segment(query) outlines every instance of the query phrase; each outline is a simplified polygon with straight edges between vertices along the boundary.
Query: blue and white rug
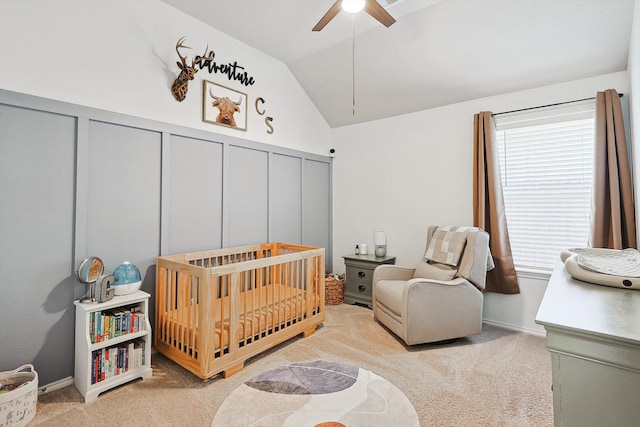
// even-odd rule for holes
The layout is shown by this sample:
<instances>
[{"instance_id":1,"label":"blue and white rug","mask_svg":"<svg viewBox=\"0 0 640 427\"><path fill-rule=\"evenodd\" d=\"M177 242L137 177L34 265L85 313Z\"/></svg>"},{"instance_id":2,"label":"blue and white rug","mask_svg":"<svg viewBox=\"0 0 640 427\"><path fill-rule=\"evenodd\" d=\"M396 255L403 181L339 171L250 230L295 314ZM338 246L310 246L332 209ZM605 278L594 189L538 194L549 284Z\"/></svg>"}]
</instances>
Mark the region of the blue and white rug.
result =
<instances>
[{"instance_id":1,"label":"blue and white rug","mask_svg":"<svg viewBox=\"0 0 640 427\"><path fill-rule=\"evenodd\" d=\"M322 361L314 361L294 364L262 373L241 385L226 398L218 410L213 421L212 427L273 427L277 426L304 427L363 427L388 426L419 427L418 417L412 405L404 394L396 387L385 379L368 370L352 366Z\"/></svg>"}]
</instances>

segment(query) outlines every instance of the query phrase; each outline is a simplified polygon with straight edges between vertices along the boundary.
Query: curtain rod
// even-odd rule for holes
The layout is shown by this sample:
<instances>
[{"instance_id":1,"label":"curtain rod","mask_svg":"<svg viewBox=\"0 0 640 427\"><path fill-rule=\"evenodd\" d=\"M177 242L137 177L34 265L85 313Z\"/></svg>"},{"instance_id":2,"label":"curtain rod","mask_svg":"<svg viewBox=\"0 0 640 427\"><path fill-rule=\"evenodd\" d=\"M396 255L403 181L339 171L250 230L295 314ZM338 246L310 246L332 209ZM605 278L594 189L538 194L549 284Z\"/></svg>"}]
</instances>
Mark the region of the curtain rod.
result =
<instances>
[{"instance_id":1,"label":"curtain rod","mask_svg":"<svg viewBox=\"0 0 640 427\"><path fill-rule=\"evenodd\" d=\"M590 100L594 100L596 97L589 97L591 98L577 99L579 100L568 101L551 104L539 106L525 108L502 112L496 113L492 113L491 116L495 116L505 114L511 113L531 110L536 109L550 107L567 104L572 103L580 102ZM619 97L621 97L625 94L619 92Z\"/></svg>"}]
</instances>

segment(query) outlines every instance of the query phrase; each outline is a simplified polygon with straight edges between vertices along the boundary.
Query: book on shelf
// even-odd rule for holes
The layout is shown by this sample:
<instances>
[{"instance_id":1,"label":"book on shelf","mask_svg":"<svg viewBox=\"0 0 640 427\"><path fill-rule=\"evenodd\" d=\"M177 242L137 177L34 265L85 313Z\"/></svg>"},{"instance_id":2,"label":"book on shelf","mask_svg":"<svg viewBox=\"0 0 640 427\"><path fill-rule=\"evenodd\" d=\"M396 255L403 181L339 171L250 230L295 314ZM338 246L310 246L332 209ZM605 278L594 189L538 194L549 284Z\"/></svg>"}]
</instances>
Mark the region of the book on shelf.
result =
<instances>
[{"instance_id":1,"label":"book on shelf","mask_svg":"<svg viewBox=\"0 0 640 427\"><path fill-rule=\"evenodd\" d=\"M127 334L134 333L145 330L145 314L140 311L140 306L135 304L121 308L101 311L97 311L89 313L89 331L91 343L98 343Z\"/></svg>"},{"instance_id":2,"label":"book on shelf","mask_svg":"<svg viewBox=\"0 0 640 427\"><path fill-rule=\"evenodd\" d=\"M140 338L129 342L118 345L95 350L92 353L91 385L125 373L133 369L146 365L145 354L146 341Z\"/></svg>"}]
</instances>

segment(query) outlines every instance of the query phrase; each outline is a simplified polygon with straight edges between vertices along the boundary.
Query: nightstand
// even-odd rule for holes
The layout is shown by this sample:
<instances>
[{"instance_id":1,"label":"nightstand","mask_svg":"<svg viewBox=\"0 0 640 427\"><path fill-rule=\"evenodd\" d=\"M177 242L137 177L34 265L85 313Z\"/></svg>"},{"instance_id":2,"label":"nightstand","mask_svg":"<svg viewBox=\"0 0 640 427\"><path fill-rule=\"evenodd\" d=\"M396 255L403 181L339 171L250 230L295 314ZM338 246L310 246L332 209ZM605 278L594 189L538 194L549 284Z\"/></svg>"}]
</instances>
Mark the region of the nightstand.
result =
<instances>
[{"instance_id":1,"label":"nightstand","mask_svg":"<svg viewBox=\"0 0 640 427\"><path fill-rule=\"evenodd\" d=\"M344 298L344 302L348 304L362 304L372 308L372 284L373 272L378 265L385 264L395 264L396 258L391 256L377 257L373 254L363 255L357 255L353 254L344 256L346 271L346 277Z\"/></svg>"}]
</instances>

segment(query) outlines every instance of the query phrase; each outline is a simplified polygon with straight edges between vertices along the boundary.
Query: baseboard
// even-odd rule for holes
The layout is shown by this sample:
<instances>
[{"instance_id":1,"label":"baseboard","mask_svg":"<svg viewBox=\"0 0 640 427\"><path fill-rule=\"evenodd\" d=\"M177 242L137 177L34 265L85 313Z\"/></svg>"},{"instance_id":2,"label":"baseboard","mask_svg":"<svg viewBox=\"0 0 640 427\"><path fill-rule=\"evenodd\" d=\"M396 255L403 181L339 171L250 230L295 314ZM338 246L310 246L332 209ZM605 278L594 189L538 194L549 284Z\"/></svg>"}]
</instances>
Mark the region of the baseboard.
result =
<instances>
[{"instance_id":1,"label":"baseboard","mask_svg":"<svg viewBox=\"0 0 640 427\"><path fill-rule=\"evenodd\" d=\"M73 377L68 377L45 385L38 388L38 393L39 395L48 393L62 388L74 384L74 380Z\"/></svg>"},{"instance_id":2,"label":"baseboard","mask_svg":"<svg viewBox=\"0 0 640 427\"><path fill-rule=\"evenodd\" d=\"M496 321L483 319L483 323L494 326L519 332L545 337L546 333L545 332L529 328L518 326Z\"/></svg>"}]
</instances>

